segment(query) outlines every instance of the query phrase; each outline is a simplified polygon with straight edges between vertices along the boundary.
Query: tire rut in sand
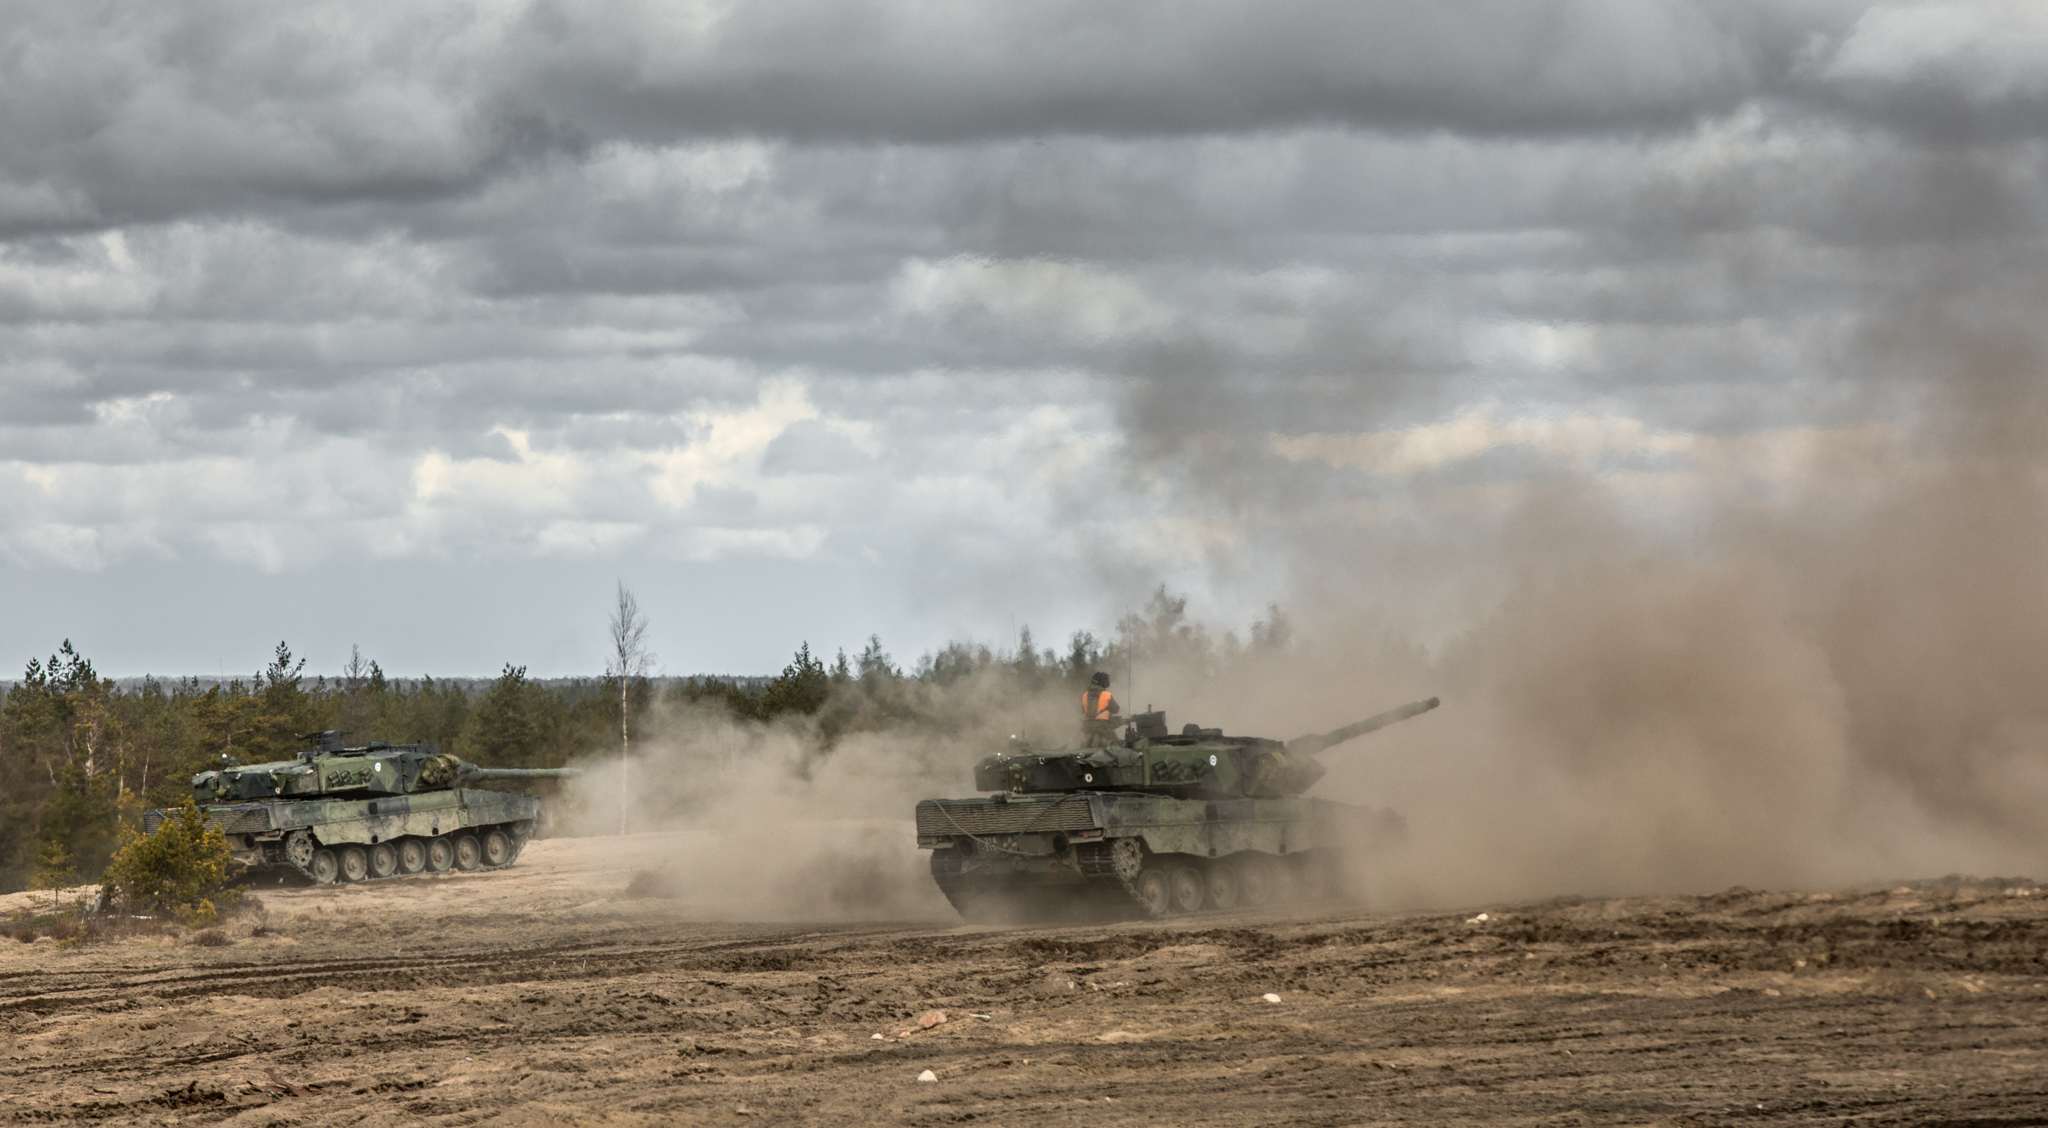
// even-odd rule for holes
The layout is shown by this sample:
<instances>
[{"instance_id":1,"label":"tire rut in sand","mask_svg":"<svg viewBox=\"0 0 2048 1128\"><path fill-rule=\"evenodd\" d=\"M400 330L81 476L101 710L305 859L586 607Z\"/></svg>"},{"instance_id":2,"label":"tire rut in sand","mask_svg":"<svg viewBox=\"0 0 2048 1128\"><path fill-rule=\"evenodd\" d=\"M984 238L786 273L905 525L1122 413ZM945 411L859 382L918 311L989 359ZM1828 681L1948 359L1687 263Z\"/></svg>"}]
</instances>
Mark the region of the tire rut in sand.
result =
<instances>
[{"instance_id":1,"label":"tire rut in sand","mask_svg":"<svg viewBox=\"0 0 2048 1128\"><path fill-rule=\"evenodd\" d=\"M708 925L659 915L518 920L423 896L418 907L330 908L293 926L293 947L83 949L8 967L0 986L0 1026L11 1048L0 1070L0 1123L149 1124L175 1114L220 1121L255 1105L302 1124L516 1120L543 1108L563 1122L629 1116L690 1122L766 1122L1050 1125L1150 1123L1645 1123L1820 1122L2017 1124L2048 1121L2048 1038L2037 1018L2048 1002L2048 905L1988 896L1973 904L1916 897L1748 894L1504 906L1477 912L1288 919L1239 913L1133 925L1009 929ZM318 1095L310 1099L250 1088L268 1069ZM406 954L361 958L365 940L406 945ZM916 1017L934 1009L949 1020L921 1030Z\"/></svg>"}]
</instances>

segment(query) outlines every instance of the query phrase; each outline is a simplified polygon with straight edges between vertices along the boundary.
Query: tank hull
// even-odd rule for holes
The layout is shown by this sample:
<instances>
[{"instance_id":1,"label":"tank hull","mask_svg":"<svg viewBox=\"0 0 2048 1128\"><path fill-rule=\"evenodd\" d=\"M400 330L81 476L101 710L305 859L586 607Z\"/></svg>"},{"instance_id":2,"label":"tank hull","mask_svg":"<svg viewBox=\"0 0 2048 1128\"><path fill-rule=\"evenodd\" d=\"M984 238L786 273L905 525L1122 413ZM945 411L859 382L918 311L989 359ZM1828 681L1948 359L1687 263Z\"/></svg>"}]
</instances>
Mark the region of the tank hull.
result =
<instances>
[{"instance_id":1,"label":"tank hull","mask_svg":"<svg viewBox=\"0 0 2048 1128\"><path fill-rule=\"evenodd\" d=\"M964 918L981 921L1052 919L1073 915L1101 918L1160 917L1286 902L1339 901L1351 895L1358 860L1398 843L1405 832L1399 816L1320 799L1302 798L1205 800L1127 793L1000 794L978 798L924 800L915 809L919 845L931 851L932 878Z\"/></svg>"},{"instance_id":2,"label":"tank hull","mask_svg":"<svg viewBox=\"0 0 2048 1128\"><path fill-rule=\"evenodd\" d=\"M541 800L525 794L473 789L450 789L360 798L262 800L202 805L201 809L222 827L235 859L255 871L299 875L317 882L377 880L423 873L504 868L512 863L545 815ZM152 833L173 811L155 808L144 814L144 831Z\"/></svg>"}]
</instances>

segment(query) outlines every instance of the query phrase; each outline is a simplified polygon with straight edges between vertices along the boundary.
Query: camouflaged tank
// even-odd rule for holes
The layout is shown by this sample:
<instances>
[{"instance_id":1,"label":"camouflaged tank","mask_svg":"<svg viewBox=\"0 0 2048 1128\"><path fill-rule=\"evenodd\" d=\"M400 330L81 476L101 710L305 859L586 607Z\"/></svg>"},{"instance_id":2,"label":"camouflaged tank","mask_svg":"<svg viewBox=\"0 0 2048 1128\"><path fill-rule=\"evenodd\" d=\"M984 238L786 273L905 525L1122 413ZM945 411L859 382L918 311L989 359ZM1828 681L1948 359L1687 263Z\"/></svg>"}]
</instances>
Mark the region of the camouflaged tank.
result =
<instances>
[{"instance_id":1,"label":"camouflaged tank","mask_svg":"<svg viewBox=\"0 0 2048 1128\"><path fill-rule=\"evenodd\" d=\"M304 736L314 743L293 760L225 768L198 773L192 785L198 807L221 826L236 860L255 869L299 874L318 882L363 881L428 872L493 869L511 865L544 816L542 801L529 795L467 788L464 784L492 780L576 777L579 769L489 769L441 752L436 745L375 743L347 748L342 733L329 731ZM175 811L154 808L144 813L144 830L152 834Z\"/></svg>"},{"instance_id":2,"label":"camouflaged tank","mask_svg":"<svg viewBox=\"0 0 2048 1128\"><path fill-rule=\"evenodd\" d=\"M1121 740L1104 747L1040 751L1021 746L984 758L976 767L976 788L991 794L975 799L925 799L915 808L918 841L930 854L931 875L949 900L967 921L1044 919L1069 914L1152 917L1343 897L1348 890L1344 861L1399 841L1405 831L1399 816L1303 795L1326 771L1316 756L1330 747L1438 707L1434 696L1323 734L1288 741L1232 736L1191 724L1172 735L1160 711L1132 716Z\"/></svg>"}]
</instances>

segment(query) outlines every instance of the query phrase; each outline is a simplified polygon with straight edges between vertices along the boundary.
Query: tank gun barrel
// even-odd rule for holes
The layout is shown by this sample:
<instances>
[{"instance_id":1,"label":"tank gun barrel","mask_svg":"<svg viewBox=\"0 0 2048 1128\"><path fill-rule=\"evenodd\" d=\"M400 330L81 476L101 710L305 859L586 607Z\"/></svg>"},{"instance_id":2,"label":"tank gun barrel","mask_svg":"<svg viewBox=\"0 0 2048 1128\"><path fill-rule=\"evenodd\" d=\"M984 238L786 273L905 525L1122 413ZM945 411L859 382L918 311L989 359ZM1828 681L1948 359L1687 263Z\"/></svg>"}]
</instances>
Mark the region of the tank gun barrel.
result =
<instances>
[{"instance_id":1,"label":"tank gun barrel","mask_svg":"<svg viewBox=\"0 0 2048 1128\"><path fill-rule=\"evenodd\" d=\"M477 781L548 778L577 778L584 774L581 768L539 768L531 769L509 768L485 768L463 760L457 774L461 782Z\"/></svg>"},{"instance_id":2,"label":"tank gun barrel","mask_svg":"<svg viewBox=\"0 0 2048 1128\"><path fill-rule=\"evenodd\" d=\"M1334 746L1436 708L1440 703L1439 698L1432 698L1400 706L1327 733L1302 736L1288 742L1285 748L1290 753L1312 755Z\"/></svg>"}]
</instances>

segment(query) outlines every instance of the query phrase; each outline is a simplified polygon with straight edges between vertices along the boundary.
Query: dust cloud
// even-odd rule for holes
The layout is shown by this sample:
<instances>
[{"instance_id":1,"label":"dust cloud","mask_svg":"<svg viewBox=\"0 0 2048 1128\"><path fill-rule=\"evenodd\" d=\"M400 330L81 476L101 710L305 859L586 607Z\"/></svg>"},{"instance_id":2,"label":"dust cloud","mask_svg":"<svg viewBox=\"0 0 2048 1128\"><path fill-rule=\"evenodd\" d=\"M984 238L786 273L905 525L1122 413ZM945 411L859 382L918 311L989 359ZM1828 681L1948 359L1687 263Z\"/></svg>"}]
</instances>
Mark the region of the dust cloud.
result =
<instances>
[{"instance_id":1,"label":"dust cloud","mask_svg":"<svg viewBox=\"0 0 2048 1128\"><path fill-rule=\"evenodd\" d=\"M888 695L882 710L899 718L873 731L850 731L826 746L813 718L790 714L770 724L736 721L721 706L662 704L646 720L624 779L616 754L588 763L586 776L556 805L554 833L581 836L619 835L624 805L622 849L645 852L629 895L672 900L699 916L735 920L958 921L929 875L927 852L917 848L912 811L919 798L973 794L973 763L1017 734L1050 734L1072 726L1070 694L1021 684L990 668L940 687L890 675L880 685L841 691Z\"/></svg>"},{"instance_id":2,"label":"dust cloud","mask_svg":"<svg viewBox=\"0 0 2048 1128\"><path fill-rule=\"evenodd\" d=\"M1103 637L1131 650L1111 661L1127 708L1161 707L1170 719L1283 739L1330 729L1407 701L1438 694L1443 708L1323 754L1330 771L1313 795L1399 812L1409 828L1405 846L1355 861L1375 907L1445 906L1555 896L1717 891L1731 886L1826 889L1954 874L2040 874L2048 864L2048 391L2042 358L2028 335L1932 322L1911 327L1909 346L1874 336L1868 362L1913 370L1920 399L1899 417L1801 429L1787 442L1737 434L1694 445L1680 495L1647 494L1630 476L1545 464L1506 483L1417 485L1399 521L1385 502L1343 510L1336 486L1307 484L1298 458L1262 485L1256 456L1188 431L1228 455L1232 510L1297 515L1308 492L1316 519L1269 522L1256 535L1287 562L1289 632L1243 647L1220 624L1128 622ZM633 762L626 821L633 831L684 831L647 848L648 892L736 918L951 921L916 847L909 814L920 797L972 794L971 764L1016 733L1070 736L1072 693L1055 679L1026 688L997 667L943 686L901 678L884 722L825 747L813 725L739 725L713 709L671 708L653 717ZM561 822L573 834L616 834L621 789L615 760L598 760ZM1769 490L1758 490L1759 462L1772 459ZM1181 485L1200 494L1209 479L1191 472Z\"/></svg>"},{"instance_id":3,"label":"dust cloud","mask_svg":"<svg viewBox=\"0 0 2048 1128\"><path fill-rule=\"evenodd\" d=\"M1280 543L1297 582L1288 608L1304 626L1297 646L1215 677L1155 668L1152 696L1202 705L1204 723L1281 737L1328 728L1400 701L1440 693L1443 709L1326 754L1332 770L1315 794L1398 809L1408 819L1409 843L1397 856L1362 860L1383 903L1442 904L1555 895L1714 891L1731 885L1824 888L1952 873L2038 873L2048 865L2048 421L2048 366L2027 332L1931 317L1869 340L1861 361L1902 371L1919 398L1898 418L1802 431L1793 460L1758 490L1757 443L1740 437L1696 446L1682 496L1644 496L1637 478L1548 464L1480 495L1466 482L1417 488L1401 523L1320 506L1317 520L1261 526L1257 536ZM1300 512L1298 464L1262 499L1272 512ZM1238 447L1236 496L1258 491Z\"/></svg>"}]
</instances>

